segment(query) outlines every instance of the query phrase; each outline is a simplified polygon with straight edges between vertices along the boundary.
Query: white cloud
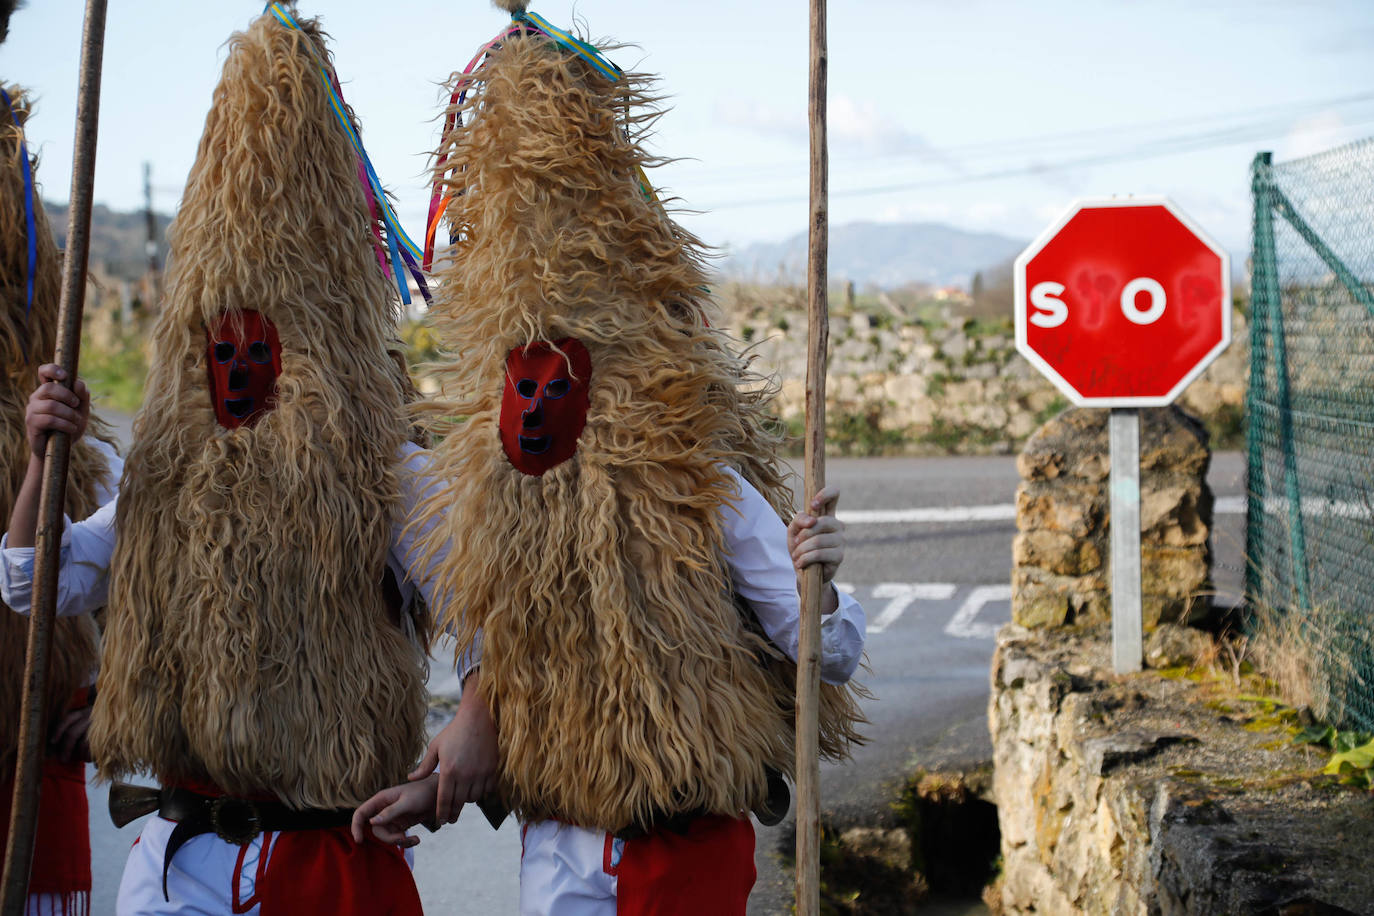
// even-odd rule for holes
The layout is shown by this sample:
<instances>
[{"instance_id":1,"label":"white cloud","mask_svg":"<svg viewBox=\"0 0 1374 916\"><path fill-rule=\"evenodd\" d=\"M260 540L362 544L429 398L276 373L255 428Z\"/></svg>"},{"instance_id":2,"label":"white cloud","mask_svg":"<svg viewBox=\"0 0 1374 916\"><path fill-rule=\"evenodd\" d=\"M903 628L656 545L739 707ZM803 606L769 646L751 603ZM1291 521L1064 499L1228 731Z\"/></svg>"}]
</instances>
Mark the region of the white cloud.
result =
<instances>
[{"instance_id":1,"label":"white cloud","mask_svg":"<svg viewBox=\"0 0 1374 916\"><path fill-rule=\"evenodd\" d=\"M841 153L882 156L914 155L956 166L932 148L925 138L904 128L870 99L858 100L846 95L831 95L827 113L827 132L832 154ZM800 107L785 111L759 99L731 97L717 102L716 111L718 119L727 125L767 136L779 136L798 143L807 143L809 136L808 113Z\"/></svg>"},{"instance_id":2,"label":"white cloud","mask_svg":"<svg viewBox=\"0 0 1374 916\"><path fill-rule=\"evenodd\" d=\"M1328 110L1298 121L1289 132L1279 146L1279 152L1276 158L1283 160L1303 157L1322 152L1341 142L1340 135L1346 128L1346 124L1337 112Z\"/></svg>"},{"instance_id":3,"label":"white cloud","mask_svg":"<svg viewBox=\"0 0 1374 916\"><path fill-rule=\"evenodd\" d=\"M810 132L805 111L785 111L757 99L733 97L717 101L716 110L718 119L726 125L769 136L782 136L792 140L806 141Z\"/></svg>"},{"instance_id":4,"label":"white cloud","mask_svg":"<svg viewBox=\"0 0 1374 916\"><path fill-rule=\"evenodd\" d=\"M851 97L840 95L831 100L827 114L829 134L838 145L843 144L862 152L885 155L920 153L927 153L931 147L924 139L895 123L891 116L884 114L872 100L857 101Z\"/></svg>"}]
</instances>

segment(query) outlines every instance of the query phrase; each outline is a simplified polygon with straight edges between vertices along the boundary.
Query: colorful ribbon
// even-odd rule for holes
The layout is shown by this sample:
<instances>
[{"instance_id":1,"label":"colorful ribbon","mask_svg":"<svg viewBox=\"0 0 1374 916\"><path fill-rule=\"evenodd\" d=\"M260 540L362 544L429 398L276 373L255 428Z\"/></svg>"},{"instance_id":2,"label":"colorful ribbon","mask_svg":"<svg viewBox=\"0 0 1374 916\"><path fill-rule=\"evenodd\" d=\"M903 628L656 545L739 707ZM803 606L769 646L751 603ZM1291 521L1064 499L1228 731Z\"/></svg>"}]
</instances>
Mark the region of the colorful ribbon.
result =
<instances>
[{"instance_id":1,"label":"colorful ribbon","mask_svg":"<svg viewBox=\"0 0 1374 916\"><path fill-rule=\"evenodd\" d=\"M365 189L380 212L382 222L385 227L391 272L403 302L408 306L412 301L401 265L414 277L427 304L431 298L421 270L416 263L422 252L404 231L388 199L359 136L347 115L339 86L330 69L317 53L312 43L306 41L305 45L318 65L322 79L329 93L331 106L350 141L366 176ZM300 27L282 3L273 2L266 5L264 12L270 10L282 25L300 32Z\"/></svg>"},{"instance_id":2,"label":"colorful ribbon","mask_svg":"<svg viewBox=\"0 0 1374 916\"><path fill-rule=\"evenodd\" d=\"M484 57L510 35L532 31L543 35L561 47L576 54L609 80L617 83L623 76L623 71L605 57L593 46L554 26L538 14L523 11L513 14L512 24L485 45L481 47L464 69L450 98L450 110L441 136L446 136L462 122L457 110L465 100L472 81L472 74ZM424 270L431 270L437 229L443 213L454 197L442 193L443 176L434 181L427 219L422 265ZM639 182L646 199L657 203L658 199L642 168L636 166ZM448 158L444 155L436 165L436 174L445 176L443 169Z\"/></svg>"},{"instance_id":3,"label":"colorful ribbon","mask_svg":"<svg viewBox=\"0 0 1374 916\"><path fill-rule=\"evenodd\" d=\"M0 87L0 96L9 112L19 134L19 148L24 180L26 240L27 246L26 291L26 325L35 297L35 288L37 249L37 234L34 186L31 162L24 139L23 128L9 94Z\"/></svg>"}]
</instances>

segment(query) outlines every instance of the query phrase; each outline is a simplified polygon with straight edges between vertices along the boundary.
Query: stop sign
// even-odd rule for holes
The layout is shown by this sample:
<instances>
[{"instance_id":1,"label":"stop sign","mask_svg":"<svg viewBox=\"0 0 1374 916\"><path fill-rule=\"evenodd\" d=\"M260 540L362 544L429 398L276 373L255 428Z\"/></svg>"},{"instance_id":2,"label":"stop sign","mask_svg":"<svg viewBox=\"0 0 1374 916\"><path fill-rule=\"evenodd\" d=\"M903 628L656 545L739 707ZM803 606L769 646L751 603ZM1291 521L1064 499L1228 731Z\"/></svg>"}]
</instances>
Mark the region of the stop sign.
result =
<instances>
[{"instance_id":1,"label":"stop sign","mask_svg":"<svg viewBox=\"0 0 1374 916\"><path fill-rule=\"evenodd\" d=\"M1016 348L1078 406L1120 407L1168 405L1231 341L1229 255L1165 197L1077 201L1016 259L1014 276Z\"/></svg>"}]
</instances>

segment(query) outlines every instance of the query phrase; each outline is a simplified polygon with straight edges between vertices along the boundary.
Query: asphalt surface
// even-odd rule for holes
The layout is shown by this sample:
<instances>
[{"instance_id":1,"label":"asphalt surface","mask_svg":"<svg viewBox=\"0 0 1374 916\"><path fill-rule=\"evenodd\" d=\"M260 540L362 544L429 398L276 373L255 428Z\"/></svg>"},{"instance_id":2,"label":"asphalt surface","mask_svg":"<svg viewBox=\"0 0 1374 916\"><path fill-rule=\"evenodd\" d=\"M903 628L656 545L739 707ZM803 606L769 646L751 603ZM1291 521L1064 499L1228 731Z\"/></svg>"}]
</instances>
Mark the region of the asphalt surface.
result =
<instances>
[{"instance_id":1,"label":"asphalt surface","mask_svg":"<svg viewBox=\"0 0 1374 916\"><path fill-rule=\"evenodd\" d=\"M864 704L870 740L848 764L822 767L824 816L838 823L874 822L890 816L890 803L906 775L915 769L959 766L988 759L991 749L985 723L993 629L1010 618L1009 585L1014 518L1009 514L1018 480L1013 459L1006 457L831 459L826 478L842 488L840 511L848 520L848 556L838 578L865 605L870 625L866 670L860 678L875 697ZM518 896L519 830L512 820L495 832L471 806L456 824L423 838L415 853L415 875L428 913L515 913ZM104 789L92 784L93 914L111 913L122 862L141 824L115 832L107 816ZM790 913L790 879L779 864L779 850L791 846L794 828L790 817L776 828L758 830L759 881L750 904L750 914ZM1214 536L1214 574L1224 603L1239 593L1243 515L1219 511ZM1227 452L1215 457L1210 478L1219 506L1243 493L1243 456ZM434 661L431 693L452 696L457 687L445 661ZM944 513L907 512L915 520L875 521L867 512L933 509ZM127 419L115 418L121 435L128 436Z\"/></svg>"}]
</instances>

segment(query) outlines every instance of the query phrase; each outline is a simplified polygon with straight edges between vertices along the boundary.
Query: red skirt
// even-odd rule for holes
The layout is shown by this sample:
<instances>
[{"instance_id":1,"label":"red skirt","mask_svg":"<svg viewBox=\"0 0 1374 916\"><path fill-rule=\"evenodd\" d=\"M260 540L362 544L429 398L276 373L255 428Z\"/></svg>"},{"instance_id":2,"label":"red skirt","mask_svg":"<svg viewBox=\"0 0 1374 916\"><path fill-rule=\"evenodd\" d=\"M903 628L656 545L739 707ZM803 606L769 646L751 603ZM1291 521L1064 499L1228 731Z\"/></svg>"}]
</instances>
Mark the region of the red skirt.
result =
<instances>
[{"instance_id":1,"label":"red skirt","mask_svg":"<svg viewBox=\"0 0 1374 916\"><path fill-rule=\"evenodd\" d=\"M50 757L42 762L39 804L33 861L29 882L29 893L54 895L67 899L67 912L84 912L91 886L89 826L84 762L64 763ZM0 787L0 822L9 827L14 790L14 772L9 772ZM0 847L7 843L7 836L0 840Z\"/></svg>"},{"instance_id":2,"label":"red skirt","mask_svg":"<svg viewBox=\"0 0 1374 916\"><path fill-rule=\"evenodd\" d=\"M644 836L626 841L618 868L616 916L744 916L750 891L756 879L753 827L747 818L707 816L694 819L685 835L666 829L657 829Z\"/></svg>"}]
</instances>

